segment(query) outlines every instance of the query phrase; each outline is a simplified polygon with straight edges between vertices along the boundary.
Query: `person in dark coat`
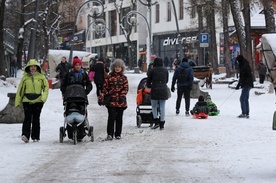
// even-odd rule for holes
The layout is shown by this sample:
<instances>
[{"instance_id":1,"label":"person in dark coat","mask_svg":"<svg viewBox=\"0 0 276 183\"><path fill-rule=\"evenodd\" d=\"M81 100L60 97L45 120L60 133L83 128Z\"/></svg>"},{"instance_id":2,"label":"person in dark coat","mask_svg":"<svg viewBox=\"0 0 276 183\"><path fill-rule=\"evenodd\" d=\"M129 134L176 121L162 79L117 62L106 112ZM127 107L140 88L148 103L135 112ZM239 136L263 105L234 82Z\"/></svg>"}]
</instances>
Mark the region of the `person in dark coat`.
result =
<instances>
[{"instance_id":1,"label":"person in dark coat","mask_svg":"<svg viewBox=\"0 0 276 183\"><path fill-rule=\"evenodd\" d=\"M104 60L101 56L97 61L90 69L90 71L94 71L95 72L94 77L94 82L96 86L96 93L98 97L102 91L102 89L104 82L105 76L105 72L108 73L109 71L109 70L105 64L104 65Z\"/></svg>"},{"instance_id":2,"label":"person in dark coat","mask_svg":"<svg viewBox=\"0 0 276 183\"><path fill-rule=\"evenodd\" d=\"M57 74L59 79L60 79L60 81L61 83L67 73L69 73L70 69L72 68L71 64L67 62L66 57L62 57L61 60L61 61L57 66L55 70ZM61 84L62 86L62 83Z\"/></svg>"},{"instance_id":3,"label":"person in dark coat","mask_svg":"<svg viewBox=\"0 0 276 183\"><path fill-rule=\"evenodd\" d=\"M236 61L239 66L240 71L239 76L240 74L238 85L237 83L236 90L238 90L241 86L242 90L240 97L240 102L242 114L239 115L238 118L249 118L249 94L252 87L253 89L253 79L252 75L251 68L248 61L241 55L238 56Z\"/></svg>"},{"instance_id":4,"label":"person in dark coat","mask_svg":"<svg viewBox=\"0 0 276 183\"><path fill-rule=\"evenodd\" d=\"M193 86L194 74L193 70L188 62L188 60L185 56L182 60L182 62L177 68L174 73L172 80L171 91L174 92L175 90L175 83L177 83L177 91L176 110L176 114L179 114L180 112L179 108L180 109L182 97L184 94L185 102L185 106L186 112L184 113L188 116L189 115L190 103L190 92Z\"/></svg>"},{"instance_id":5,"label":"person in dark coat","mask_svg":"<svg viewBox=\"0 0 276 183\"><path fill-rule=\"evenodd\" d=\"M159 127L160 125L160 130L164 130L165 118L165 103L168 98L167 83L168 83L169 75L168 71L164 66L163 68L163 63L162 59L157 57L158 58L155 58L153 63L153 67L148 74L148 76L146 86L151 89L151 103L153 116L155 125L151 128L155 129ZM157 117L157 110L159 104L160 112L160 123L158 118Z\"/></svg>"},{"instance_id":6,"label":"person in dark coat","mask_svg":"<svg viewBox=\"0 0 276 183\"><path fill-rule=\"evenodd\" d=\"M264 64L261 59L260 62L257 66L256 69L258 71L259 77L259 83L262 84L264 83L265 78L267 70L266 64L265 66Z\"/></svg>"},{"instance_id":7,"label":"person in dark coat","mask_svg":"<svg viewBox=\"0 0 276 183\"><path fill-rule=\"evenodd\" d=\"M66 89L69 85L76 84L78 84L84 87L86 92L86 95L88 95L92 89L92 85L89 79L88 75L82 68L82 61L78 58L74 58L72 67L74 68L68 73L64 76L60 90L61 90L63 96L64 96Z\"/></svg>"}]
</instances>

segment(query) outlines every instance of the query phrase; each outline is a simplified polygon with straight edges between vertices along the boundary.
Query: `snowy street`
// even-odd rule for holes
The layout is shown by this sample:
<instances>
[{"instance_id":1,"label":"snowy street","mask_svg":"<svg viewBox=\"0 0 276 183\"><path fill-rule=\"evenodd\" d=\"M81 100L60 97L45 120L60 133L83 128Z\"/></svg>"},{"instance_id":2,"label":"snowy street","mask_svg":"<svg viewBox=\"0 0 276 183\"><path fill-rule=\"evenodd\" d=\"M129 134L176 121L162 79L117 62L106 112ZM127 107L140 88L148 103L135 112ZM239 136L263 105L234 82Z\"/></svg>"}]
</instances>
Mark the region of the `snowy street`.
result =
<instances>
[{"instance_id":1,"label":"snowy street","mask_svg":"<svg viewBox=\"0 0 276 183\"><path fill-rule=\"evenodd\" d=\"M90 125L94 126L94 142L89 142L89 137L85 137L84 141L75 145L66 136L63 143L59 143L59 127L63 125L63 108L61 94L58 89L50 90L48 99L43 108L41 118L41 142L23 143L20 138L22 124L1 124L0 143L1 148L0 159L0 182L11 183L32 183L36 182L73 183L129 183L166 183L170 182L201 183L259 183L276 182L276 167L275 163L276 153L276 132L271 129L276 98L274 93L268 93L261 95L255 95L253 91L262 89L252 89L250 93L250 119L239 119L235 117L241 113L239 99L241 91L228 88L228 84L213 84L213 89L201 88L209 93L220 111L219 116L211 116L207 119L195 119L191 116L186 117L184 113L184 100L182 100L180 114L176 116L175 111L176 92L172 93L172 97L166 102L166 122L164 131L150 129L148 124L142 124L141 128L136 128L136 99L137 85L147 74L127 74L129 82L128 105L124 115L122 139L118 140L106 141L107 109L97 104L95 86L89 96L88 116ZM16 88L12 87L0 86L0 97L2 102L0 108L4 108L8 100L6 96L7 92L16 92ZM192 98L190 109L192 109L197 100ZM265 86L270 85L267 80ZM169 80L168 87L172 86Z\"/></svg>"}]
</instances>

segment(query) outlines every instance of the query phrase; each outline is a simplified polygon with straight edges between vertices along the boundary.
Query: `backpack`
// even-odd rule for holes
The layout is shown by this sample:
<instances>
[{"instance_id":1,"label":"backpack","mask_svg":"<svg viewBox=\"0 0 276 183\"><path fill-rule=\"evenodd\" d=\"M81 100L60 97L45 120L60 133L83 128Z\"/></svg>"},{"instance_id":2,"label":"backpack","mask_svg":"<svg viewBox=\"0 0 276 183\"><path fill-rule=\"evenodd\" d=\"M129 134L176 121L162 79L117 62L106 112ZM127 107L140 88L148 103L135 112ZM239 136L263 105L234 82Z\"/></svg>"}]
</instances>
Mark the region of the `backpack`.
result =
<instances>
[{"instance_id":1,"label":"backpack","mask_svg":"<svg viewBox=\"0 0 276 183\"><path fill-rule=\"evenodd\" d=\"M180 70L180 72L178 76L177 81L179 83L186 83L184 82L188 81L188 74L186 70L187 69L184 69Z\"/></svg>"}]
</instances>

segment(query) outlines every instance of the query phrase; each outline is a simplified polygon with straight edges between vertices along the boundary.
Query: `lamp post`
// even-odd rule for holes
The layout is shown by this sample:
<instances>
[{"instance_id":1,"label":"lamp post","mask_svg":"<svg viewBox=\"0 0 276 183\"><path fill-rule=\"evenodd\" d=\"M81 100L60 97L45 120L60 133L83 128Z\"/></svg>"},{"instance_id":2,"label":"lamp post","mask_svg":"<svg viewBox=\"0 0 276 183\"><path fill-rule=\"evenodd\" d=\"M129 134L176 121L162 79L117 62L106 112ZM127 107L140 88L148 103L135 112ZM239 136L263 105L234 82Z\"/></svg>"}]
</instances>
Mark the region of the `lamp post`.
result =
<instances>
[{"instance_id":1,"label":"lamp post","mask_svg":"<svg viewBox=\"0 0 276 183\"><path fill-rule=\"evenodd\" d=\"M143 18L147 25L148 31L148 35L147 52L147 65L151 64L150 63L150 56L152 52L152 49L151 28L149 23L144 15L137 11L131 11L126 14L127 22L129 25L134 26L138 25L137 20L137 18L133 15L139 15Z\"/></svg>"},{"instance_id":2,"label":"lamp post","mask_svg":"<svg viewBox=\"0 0 276 183\"><path fill-rule=\"evenodd\" d=\"M83 6L91 2L95 4L97 4L92 6L92 17L95 19L99 17L103 14L104 8L103 4L101 0L88 0L86 1L79 6L81 7L79 7L75 16L74 26L73 31L73 36L75 35L76 31L76 26L77 20L79 13ZM72 63L73 51L73 42L71 45L69 58L69 62ZM101 7L101 10L99 10L99 7Z\"/></svg>"},{"instance_id":3,"label":"lamp post","mask_svg":"<svg viewBox=\"0 0 276 183\"><path fill-rule=\"evenodd\" d=\"M148 17L149 21L148 23L144 16L142 16L147 23L149 31L148 41L147 51L147 64L148 66L150 62L150 58L152 51L152 36L151 32L152 18L151 8L152 6L157 4L159 2L155 1L153 4L152 1L153 0L139 0L139 1L142 5L147 6L148 10ZM141 15L140 12L139 14ZM150 48L148 48L149 47L150 45Z\"/></svg>"}]
</instances>

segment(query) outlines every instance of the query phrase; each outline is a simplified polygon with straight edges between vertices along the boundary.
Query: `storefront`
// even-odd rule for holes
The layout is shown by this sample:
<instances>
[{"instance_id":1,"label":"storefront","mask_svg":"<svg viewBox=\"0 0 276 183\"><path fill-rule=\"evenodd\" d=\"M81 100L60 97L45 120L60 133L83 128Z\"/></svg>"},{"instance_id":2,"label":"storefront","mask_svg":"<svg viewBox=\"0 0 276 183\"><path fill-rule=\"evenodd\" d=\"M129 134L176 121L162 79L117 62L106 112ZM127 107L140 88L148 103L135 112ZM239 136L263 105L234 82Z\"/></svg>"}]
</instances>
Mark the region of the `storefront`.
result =
<instances>
[{"instance_id":1,"label":"storefront","mask_svg":"<svg viewBox=\"0 0 276 183\"><path fill-rule=\"evenodd\" d=\"M180 53L179 49L179 44L182 44L183 48L183 55L189 56L192 58L196 58L198 54L197 47L198 49L198 31L194 31L190 32L184 32L180 33L181 35L181 40L179 40L177 35L176 33L170 34L154 35L153 38L153 53L161 57L162 58L168 57L169 58L179 57Z\"/></svg>"}]
</instances>

